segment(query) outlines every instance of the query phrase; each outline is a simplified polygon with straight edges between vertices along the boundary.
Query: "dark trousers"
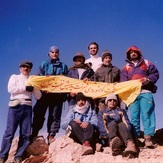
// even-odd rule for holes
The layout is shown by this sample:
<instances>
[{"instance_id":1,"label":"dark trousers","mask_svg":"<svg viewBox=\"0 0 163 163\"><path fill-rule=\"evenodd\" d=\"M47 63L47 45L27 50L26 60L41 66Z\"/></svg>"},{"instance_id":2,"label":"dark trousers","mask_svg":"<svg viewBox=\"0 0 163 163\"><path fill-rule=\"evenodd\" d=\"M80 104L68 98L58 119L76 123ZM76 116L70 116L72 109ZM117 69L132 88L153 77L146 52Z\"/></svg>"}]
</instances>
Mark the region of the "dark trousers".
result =
<instances>
[{"instance_id":1,"label":"dark trousers","mask_svg":"<svg viewBox=\"0 0 163 163\"><path fill-rule=\"evenodd\" d=\"M11 107L9 108L7 121L7 125L2 141L0 154L0 158L4 158L7 159L10 148L16 131L19 125L20 130L19 131L19 136L18 147L16 152L15 157L22 157L23 154L30 142L29 141L29 137L31 132L31 128L32 110L32 106L22 105L17 105L19 106Z\"/></svg>"},{"instance_id":2,"label":"dark trousers","mask_svg":"<svg viewBox=\"0 0 163 163\"><path fill-rule=\"evenodd\" d=\"M78 124L74 121L72 121L68 124L71 126L72 130L70 136L70 137L76 141L82 144L83 142L87 141L91 142L92 138L93 138L94 130L94 126L91 124L89 124L87 128L81 128L79 124Z\"/></svg>"},{"instance_id":3,"label":"dark trousers","mask_svg":"<svg viewBox=\"0 0 163 163\"><path fill-rule=\"evenodd\" d=\"M62 108L63 102L61 97L60 94L52 93L47 93L46 95L44 92L40 100L37 101L33 109L34 116L33 117L32 130L32 134L33 136L37 136L40 129L42 129L42 128L44 124L45 116L47 110L48 108L49 114L48 112L47 128L47 132L54 135L59 132L61 120Z\"/></svg>"},{"instance_id":4,"label":"dark trousers","mask_svg":"<svg viewBox=\"0 0 163 163\"><path fill-rule=\"evenodd\" d=\"M117 123L113 121L108 125L110 126L107 126L109 131L109 140L110 140L117 136L119 137L120 136L123 140L125 144L127 144L127 140L132 140L132 136L130 132L126 126L123 122Z\"/></svg>"}]
</instances>

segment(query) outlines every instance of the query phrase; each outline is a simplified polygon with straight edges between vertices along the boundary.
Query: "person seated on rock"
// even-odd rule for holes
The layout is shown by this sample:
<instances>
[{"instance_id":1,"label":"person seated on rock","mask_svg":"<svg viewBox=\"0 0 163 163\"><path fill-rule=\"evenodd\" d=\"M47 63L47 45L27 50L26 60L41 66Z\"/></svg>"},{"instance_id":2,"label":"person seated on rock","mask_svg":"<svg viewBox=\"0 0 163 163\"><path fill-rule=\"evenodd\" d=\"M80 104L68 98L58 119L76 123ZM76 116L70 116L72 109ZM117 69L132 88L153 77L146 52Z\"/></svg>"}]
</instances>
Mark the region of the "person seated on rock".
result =
<instances>
[{"instance_id":1,"label":"person seated on rock","mask_svg":"<svg viewBox=\"0 0 163 163\"><path fill-rule=\"evenodd\" d=\"M92 154L93 153L93 149L91 146L95 130L97 127L97 115L95 111L95 110L92 109L90 103L89 105L88 99L83 93L79 92L76 96L76 104L73 109L70 109L65 118L62 122L62 128L66 130L68 136L72 138L75 141L83 145L82 147L83 147L82 155Z\"/></svg>"},{"instance_id":2,"label":"person seated on rock","mask_svg":"<svg viewBox=\"0 0 163 163\"><path fill-rule=\"evenodd\" d=\"M125 154L136 154L137 152L136 145L135 147L134 141L131 134L130 130L131 128L131 124L128 118L127 114L125 110L118 107L117 106L117 97L115 94L111 93L106 98L105 103L107 106L107 108L103 110L99 111L98 116L98 127L100 134L101 137L105 138L109 138L109 144L112 150L112 154L115 155L120 153L122 145L124 144L126 148L125 149Z\"/></svg>"}]
</instances>

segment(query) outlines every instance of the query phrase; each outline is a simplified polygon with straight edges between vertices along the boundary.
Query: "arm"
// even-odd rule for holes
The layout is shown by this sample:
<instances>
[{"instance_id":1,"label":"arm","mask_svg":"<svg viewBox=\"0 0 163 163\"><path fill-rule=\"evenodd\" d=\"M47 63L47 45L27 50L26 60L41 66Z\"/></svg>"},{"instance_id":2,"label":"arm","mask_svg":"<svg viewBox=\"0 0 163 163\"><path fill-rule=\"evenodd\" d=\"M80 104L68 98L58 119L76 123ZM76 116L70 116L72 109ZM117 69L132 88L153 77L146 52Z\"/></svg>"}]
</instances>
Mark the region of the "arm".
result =
<instances>
[{"instance_id":1,"label":"arm","mask_svg":"<svg viewBox=\"0 0 163 163\"><path fill-rule=\"evenodd\" d=\"M101 111L99 111L98 116L98 127L100 134L101 138L102 137L108 138L108 135L105 124L105 119L104 121L103 114L105 114Z\"/></svg>"},{"instance_id":2,"label":"arm","mask_svg":"<svg viewBox=\"0 0 163 163\"><path fill-rule=\"evenodd\" d=\"M156 66L149 62L148 75L149 73L148 78L150 80L154 83L156 83L159 78L159 72L156 67Z\"/></svg>"},{"instance_id":3,"label":"arm","mask_svg":"<svg viewBox=\"0 0 163 163\"><path fill-rule=\"evenodd\" d=\"M120 76L120 80L121 82L128 81L128 71L126 70L126 66L124 66L121 72Z\"/></svg>"},{"instance_id":4,"label":"arm","mask_svg":"<svg viewBox=\"0 0 163 163\"><path fill-rule=\"evenodd\" d=\"M18 82L18 80L19 80L17 75L12 75L9 80L8 85L8 92L12 94L20 94L25 92L26 91L25 82L23 86L23 83L21 86Z\"/></svg>"},{"instance_id":5,"label":"arm","mask_svg":"<svg viewBox=\"0 0 163 163\"><path fill-rule=\"evenodd\" d=\"M73 109L70 109L67 114L65 118L63 120L61 124L62 124L62 127L65 131L67 127L71 120L72 121L74 118L73 114L74 115Z\"/></svg>"},{"instance_id":6,"label":"arm","mask_svg":"<svg viewBox=\"0 0 163 163\"><path fill-rule=\"evenodd\" d=\"M131 131L131 124L126 111L127 110L121 109L123 111L122 122L125 123L126 127L130 130L128 131Z\"/></svg>"},{"instance_id":7,"label":"arm","mask_svg":"<svg viewBox=\"0 0 163 163\"><path fill-rule=\"evenodd\" d=\"M33 93L35 99L39 100L40 99L42 95L41 91L34 88Z\"/></svg>"}]
</instances>

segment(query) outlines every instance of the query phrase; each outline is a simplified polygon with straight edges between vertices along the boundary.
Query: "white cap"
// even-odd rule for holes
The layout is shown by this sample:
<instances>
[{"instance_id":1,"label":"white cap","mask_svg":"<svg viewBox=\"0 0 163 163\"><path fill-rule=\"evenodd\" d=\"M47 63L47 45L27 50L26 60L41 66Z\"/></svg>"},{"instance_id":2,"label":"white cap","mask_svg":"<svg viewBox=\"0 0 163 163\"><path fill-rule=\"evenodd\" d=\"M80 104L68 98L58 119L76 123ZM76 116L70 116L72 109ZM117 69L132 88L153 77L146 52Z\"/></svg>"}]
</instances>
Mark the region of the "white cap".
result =
<instances>
[{"instance_id":1,"label":"white cap","mask_svg":"<svg viewBox=\"0 0 163 163\"><path fill-rule=\"evenodd\" d=\"M108 100L109 100L113 99L117 101L117 96L113 93L109 94L106 98L105 103L107 105Z\"/></svg>"}]
</instances>

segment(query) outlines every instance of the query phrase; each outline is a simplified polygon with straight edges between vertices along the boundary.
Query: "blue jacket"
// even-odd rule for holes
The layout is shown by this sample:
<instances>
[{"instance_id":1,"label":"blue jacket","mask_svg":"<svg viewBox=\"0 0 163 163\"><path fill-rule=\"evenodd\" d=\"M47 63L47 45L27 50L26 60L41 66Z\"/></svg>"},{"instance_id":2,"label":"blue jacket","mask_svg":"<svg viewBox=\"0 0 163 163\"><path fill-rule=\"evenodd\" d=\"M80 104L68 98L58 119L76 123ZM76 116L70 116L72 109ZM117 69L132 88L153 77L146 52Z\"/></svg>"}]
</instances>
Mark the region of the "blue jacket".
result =
<instances>
[{"instance_id":1,"label":"blue jacket","mask_svg":"<svg viewBox=\"0 0 163 163\"><path fill-rule=\"evenodd\" d=\"M66 130L67 127L70 122L74 119L79 119L83 122L87 121L88 122L96 127L97 127L97 115L95 111L96 110L94 110L89 106L87 111L83 114L81 114L77 112L73 109L70 109L66 116L62 122L62 128Z\"/></svg>"},{"instance_id":2,"label":"blue jacket","mask_svg":"<svg viewBox=\"0 0 163 163\"><path fill-rule=\"evenodd\" d=\"M128 116L125 110L117 107L118 108L112 109L107 108L103 110L100 110L98 113L98 127L100 134L101 137L108 138L109 136L108 134L109 132L107 128L110 124L110 122L114 121L118 123L123 122L130 131L131 129L131 124L129 120Z\"/></svg>"},{"instance_id":3,"label":"blue jacket","mask_svg":"<svg viewBox=\"0 0 163 163\"><path fill-rule=\"evenodd\" d=\"M49 61L43 61L40 66L39 69L39 74L40 76L53 75L67 75L68 71L68 69L67 65L62 62L59 61L59 58L58 60L54 60L50 59Z\"/></svg>"}]
</instances>

